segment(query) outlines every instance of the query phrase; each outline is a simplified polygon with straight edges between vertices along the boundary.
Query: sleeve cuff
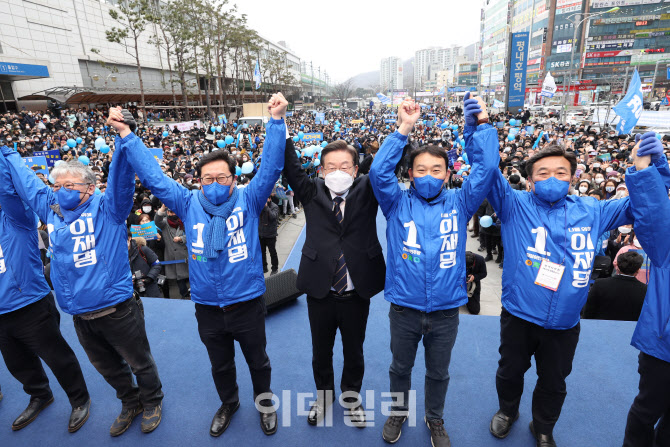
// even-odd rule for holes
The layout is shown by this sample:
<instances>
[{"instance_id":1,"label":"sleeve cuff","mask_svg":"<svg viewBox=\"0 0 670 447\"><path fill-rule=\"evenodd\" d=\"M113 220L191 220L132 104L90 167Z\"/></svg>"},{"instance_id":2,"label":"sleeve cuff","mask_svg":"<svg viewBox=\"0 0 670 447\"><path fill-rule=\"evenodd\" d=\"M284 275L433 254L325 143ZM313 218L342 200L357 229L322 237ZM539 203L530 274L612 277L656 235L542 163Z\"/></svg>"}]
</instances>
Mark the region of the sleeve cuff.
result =
<instances>
[{"instance_id":1,"label":"sleeve cuff","mask_svg":"<svg viewBox=\"0 0 670 447\"><path fill-rule=\"evenodd\" d=\"M126 136L127 137L121 138L121 137L117 135L115 139L115 143L127 143L135 138L139 138L132 132L131 133ZM116 148L116 144L115 145Z\"/></svg>"},{"instance_id":2,"label":"sleeve cuff","mask_svg":"<svg viewBox=\"0 0 670 447\"><path fill-rule=\"evenodd\" d=\"M278 119L270 118L269 123L276 124L284 124L284 119Z\"/></svg>"},{"instance_id":3,"label":"sleeve cuff","mask_svg":"<svg viewBox=\"0 0 670 447\"><path fill-rule=\"evenodd\" d=\"M402 141L407 141L408 137L408 136L402 134L398 131L396 130L393 135L398 139Z\"/></svg>"}]
</instances>

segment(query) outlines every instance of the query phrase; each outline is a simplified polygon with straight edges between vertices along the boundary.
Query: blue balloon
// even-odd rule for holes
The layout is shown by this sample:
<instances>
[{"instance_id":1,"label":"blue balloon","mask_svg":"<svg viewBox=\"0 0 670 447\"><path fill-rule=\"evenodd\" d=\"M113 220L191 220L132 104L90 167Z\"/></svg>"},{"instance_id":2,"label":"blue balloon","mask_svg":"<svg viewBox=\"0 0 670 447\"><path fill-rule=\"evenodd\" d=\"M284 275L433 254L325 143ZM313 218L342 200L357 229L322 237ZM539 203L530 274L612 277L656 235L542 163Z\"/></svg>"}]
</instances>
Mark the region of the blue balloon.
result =
<instances>
[{"instance_id":1,"label":"blue balloon","mask_svg":"<svg viewBox=\"0 0 670 447\"><path fill-rule=\"evenodd\" d=\"M249 161L242 164L241 170L242 174L248 174L252 172L253 172L253 163Z\"/></svg>"},{"instance_id":2,"label":"blue balloon","mask_svg":"<svg viewBox=\"0 0 670 447\"><path fill-rule=\"evenodd\" d=\"M293 141L296 142L298 142L300 139L297 135L293 137Z\"/></svg>"},{"instance_id":3,"label":"blue balloon","mask_svg":"<svg viewBox=\"0 0 670 447\"><path fill-rule=\"evenodd\" d=\"M217 132L221 132L222 130L222 126L216 126L216 130Z\"/></svg>"},{"instance_id":4,"label":"blue balloon","mask_svg":"<svg viewBox=\"0 0 670 447\"><path fill-rule=\"evenodd\" d=\"M302 140L304 136L304 131L303 133L302 131L298 133L298 136L300 140Z\"/></svg>"},{"instance_id":5,"label":"blue balloon","mask_svg":"<svg viewBox=\"0 0 670 447\"><path fill-rule=\"evenodd\" d=\"M105 154L110 152L110 147L107 145L105 145L100 148L100 152L104 153Z\"/></svg>"},{"instance_id":6,"label":"blue balloon","mask_svg":"<svg viewBox=\"0 0 670 447\"><path fill-rule=\"evenodd\" d=\"M164 136L162 137L167 137L169 136L169 132L166 130L167 131L163 131L162 135Z\"/></svg>"},{"instance_id":7,"label":"blue balloon","mask_svg":"<svg viewBox=\"0 0 670 447\"><path fill-rule=\"evenodd\" d=\"M334 132L336 132L336 133L340 132L340 128L341 127L338 126L334 127Z\"/></svg>"},{"instance_id":8,"label":"blue balloon","mask_svg":"<svg viewBox=\"0 0 670 447\"><path fill-rule=\"evenodd\" d=\"M315 167L320 165L320 161L317 157L317 159L314 159L313 162L313 166L315 166Z\"/></svg>"},{"instance_id":9,"label":"blue balloon","mask_svg":"<svg viewBox=\"0 0 670 447\"><path fill-rule=\"evenodd\" d=\"M258 146L254 143L253 145L252 143L252 149L256 149L257 147Z\"/></svg>"},{"instance_id":10,"label":"blue balloon","mask_svg":"<svg viewBox=\"0 0 670 447\"><path fill-rule=\"evenodd\" d=\"M324 148L329 144L325 141L324 140L321 144L321 147Z\"/></svg>"},{"instance_id":11,"label":"blue balloon","mask_svg":"<svg viewBox=\"0 0 670 447\"><path fill-rule=\"evenodd\" d=\"M87 156L83 156L83 155L78 158L79 162L80 162L85 165L88 165L90 160L89 159Z\"/></svg>"},{"instance_id":12,"label":"blue balloon","mask_svg":"<svg viewBox=\"0 0 670 447\"><path fill-rule=\"evenodd\" d=\"M480 226L486 228L487 228L493 225L493 219L490 217L492 216L485 215L480 218Z\"/></svg>"},{"instance_id":13,"label":"blue balloon","mask_svg":"<svg viewBox=\"0 0 670 447\"><path fill-rule=\"evenodd\" d=\"M231 136L229 135L225 137L225 144L228 145L233 143L234 142L234 138Z\"/></svg>"},{"instance_id":14,"label":"blue balloon","mask_svg":"<svg viewBox=\"0 0 670 447\"><path fill-rule=\"evenodd\" d=\"M55 184L55 181L51 174L49 174L48 177L48 179L51 184ZM60 160L58 161L63 161L61 160Z\"/></svg>"},{"instance_id":15,"label":"blue balloon","mask_svg":"<svg viewBox=\"0 0 670 447\"><path fill-rule=\"evenodd\" d=\"M386 129L390 129L390 126L388 125L386 125Z\"/></svg>"},{"instance_id":16,"label":"blue balloon","mask_svg":"<svg viewBox=\"0 0 670 447\"><path fill-rule=\"evenodd\" d=\"M94 130L94 128L92 127L88 127L87 130L92 133Z\"/></svg>"},{"instance_id":17,"label":"blue balloon","mask_svg":"<svg viewBox=\"0 0 670 447\"><path fill-rule=\"evenodd\" d=\"M361 131L363 131L367 128L365 126L361 126Z\"/></svg>"},{"instance_id":18,"label":"blue balloon","mask_svg":"<svg viewBox=\"0 0 670 447\"><path fill-rule=\"evenodd\" d=\"M236 128L237 128L238 124L237 126L237 123L233 123L233 127Z\"/></svg>"},{"instance_id":19,"label":"blue balloon","mask_svg":"<svg viewBox=\"0 0 670 447\"><path fill-rule=\"evenodd\" d=\"M226 144L224 140L217 140L217 142L216 143L218 148L224 148Z\"/></svg>"},{"instance_id":20,"label":"blue balloon","mask_svg":"<svg viewBox=\"0 0 670 447\"><path fill-rule=\"evenodd\" d=\"M457 141L458 139L458 135L459 135L457 130L454 130L453 132L454 138L455 136Z\"/></svg>"},{"instance_id":21,"label":"blue balloon","mask_svg":"<svg viewBox=\"0 0 670 447\"><path fill-rule=\"evenodd\" d=\"M300 127L301 130L303 130L305 126L303 125L305 124L301 124Z\"/></svg>"},{"instance_id":22,"label":"blue balloon","mask_svg":"<svg viewBox=\"0 0 670 447\"><path fill-rule=\"evenodd\" d=\"M67 140L67 144L70 148L74 148L76 145L76 141L73 139L69 139Z\"/></svg>"},{"instance_id":23,"label":"blue balloon","mask_svg":"<svg viewBox=\"0 0 670 447\"><path fill-rule=\"evenodd\" d=\"M100 148L106 144L105 140L101 137L98 137L95 141L95 145L96 149L100 150Z\"/></svg>"},{"instance_id":24,"label":"blue balloon","mask_svg":"<svg viewBox=\"0 0 670 447\"><path fill-rule=\"evenodd\" d=\"M516 126L517 122L515 119L510 119L509 122L510 126Z\"/></svg>"},{"instance_id":25,"label":"blue balloon","mask_svg":"<svg viewBox=\"0 0 670 447\"><path fill-rule=\"evenodd\" d=\"M76 139L76 143L79 144L83 143L81 142L83 141L81 137L77 137Z\"/></svg>"},{"instance_id":26,"label":"blue balloon","mask_svg":"<svg viewBox=\"0 0 670 447\"><path fill-rule=\"evenodd\" d=\"M447 123L443 123L440 125L441 129L447 129L449 125Z\"/></svg>"},{"instance_id":27,"label":"blue balloon","mask_svg":"<svg viewBox=\"0 0 670 447\"><path fill-rule=\"evenodd\" d=\"M235 171L235 175L238 176L242 174L241 168L238 166L236 166Z\"/></svg>"},{"instance_id":28,"label":"blue balloon","mask_svg":"<svg viewBox=\"0 0 670 447\"><path fill-rule=\"evenodd\" d=\"M97 187L96 186L94 193L94 195L100 195L102 194L101 190Z\"/></svg>"},{"instance_id":29,"label":"blue balloon","mask_svg":"<svg viewBox=\"0 0 670 447\"><path fill-rule=\"evenodd\" d=\"M295 150L296 154L296 155L299 159L301 156L301 154L299 150Z\"/></svg>"},{"instance_id":30,"label":"blue balloon","mask_svg":"<svg viewBox=\"0 0 670 447\"><path fill-rule=\"evenodd\" d=\"M455 124L454 123L451 127L452 130L456 130L458 129L458 125Z\"/></svg>"},{"instance_id":31,"label":"blue balloon","mask_svg":"<svg viewBox=\"0 0 670 447\"><path fill-rule=\"evenodd\" d=\"M509 134L507 138L509 142L510 141L513 141L514 139L514 135L510 134Z\"/></svg>"},{"instance_id":32,"label":"blue balloon","mask_svg":"<svg viewBox=\"0 0 670 447\"><path fill-rule=\"evenodd\" d=\"M211 126L210 129L213 134L216 130L216 127L215 126Z\"/></svg>"}]
</instances>

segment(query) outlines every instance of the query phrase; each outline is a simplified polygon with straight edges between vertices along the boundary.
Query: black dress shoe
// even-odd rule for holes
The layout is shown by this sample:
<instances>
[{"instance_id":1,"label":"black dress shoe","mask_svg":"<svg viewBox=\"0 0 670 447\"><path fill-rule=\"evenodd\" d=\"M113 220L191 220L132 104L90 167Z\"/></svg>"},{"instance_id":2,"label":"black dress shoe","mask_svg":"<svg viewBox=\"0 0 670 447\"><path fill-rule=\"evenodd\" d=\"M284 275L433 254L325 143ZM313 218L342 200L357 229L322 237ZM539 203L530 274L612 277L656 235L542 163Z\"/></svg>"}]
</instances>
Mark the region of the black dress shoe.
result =
<instances>
[{"instance_id":1,"label":"black dress shoe","mask_svg":"<svg viewBox=\"0 0 670 447\"><path fill-rule=\"evenodd\" d=\"M69 421L68 426L68 430L70 433L74 433L82 427L89 417L89 412L91 403L90 398L83 406L73 407Z\"/></svg>"},{"instance_id":2,"label":"black dress shoe","mask_svg":"<svg viewBox=\"0 0 670 447\"><path fill-rule=\"evenodd\" d=\"M365 428L366 424L365 411L362 405L359 405L349 411L349 416L353 425L359 428Z\"/></svg>"},{"instance_id":3,"label":"black dress shoe","mask_svg":"<svg viewBox=\"0 0 670 447\"><path fill-rule=\"evenodd\" d=\"M491 434L497 438L501 439L505 438L509 435L511 428L513 424L519 417L518 411L515 417L506 416L500 409L493 417L490 424L490 430Z\"/></svg>"},{"instance_id":4,"label":"black dress shoe","mask_svg":"<svg viewBox=\"0 0 670 447\"><path fill-rule=\"evenodd\" d=\"M270 413L266 413L260 412L260 421L261 427L265 435L271 435L276 433L278 425L277 424L277 415L275 410Z\"/></svg>"},{"instance_id":5,"label":"black dress shoe","mask_svg":"<svg viewBox=\"0 0 670 447\"><path fill-rule=\"evenodd\" d=\"M134 418L138 415L143 412L143 407L140 403L134 408L122 408L122 410L115 420L110 429L110 435L113 437L119 436L125 432L130 426Z\"/></svg>"},{"instance_id":6,"label":"black dress shoe","mask_svg":"<svg viewBox=\"0 0 670 447\"><path fill-rule=\"evenodd\" d=\"M12 430L16 431L21 429L25 427L35 420L36 418L42 410L51 404L54 400L53 395L47 399L31 398L31 399L27 407L12 424Z\"/></svg>"},{"instance_id":7,"label":"black dress shoe","mask_svg":"<svg viewBox=\"0 0 670 447\"><path fill-rule=\"evenodd\" d=\"M232 416L238 409L240 405L239 400L238 402L227 404L222 404L218 411L216 413L213 419L210 429L210 435L216 437L220 436L228 427L230 423Z\"/></svg>"},{"instance_id":8,"label":"black dress shoe","mask_svg":"<svg viewBox=\"0 0 670 447\"><path fill-rule=\"evenodd\" d=\"M536 440L536 447L557 447L552 434L537 434L534 429L534 425L531 420L529 427L531 432Z\"/></svg>"},{"instance_id":9,"label":"black dress shoe","mask_svg":"<svg viewBox=\"0 0 670 447\"><path fill-rule=\"evenodd\" d=\"M326 403L322 399L318 399L312 406L309 413L307 421L311 425L316 425L321 422L324 418L327 410ZM328 403L329 407L332 403L332 401Z\"/></svg>"},{"instance_id":10,"label":"black dress shoe","mask_svg":"<svg viewBox=\"0 0 670 447\"><path fill-rule=\"evenodd\" d=\"M490 254L486 254L488 255L484 258L484 262L487 262L493 260L493 256Z\"/></svg>"}]
</instances>

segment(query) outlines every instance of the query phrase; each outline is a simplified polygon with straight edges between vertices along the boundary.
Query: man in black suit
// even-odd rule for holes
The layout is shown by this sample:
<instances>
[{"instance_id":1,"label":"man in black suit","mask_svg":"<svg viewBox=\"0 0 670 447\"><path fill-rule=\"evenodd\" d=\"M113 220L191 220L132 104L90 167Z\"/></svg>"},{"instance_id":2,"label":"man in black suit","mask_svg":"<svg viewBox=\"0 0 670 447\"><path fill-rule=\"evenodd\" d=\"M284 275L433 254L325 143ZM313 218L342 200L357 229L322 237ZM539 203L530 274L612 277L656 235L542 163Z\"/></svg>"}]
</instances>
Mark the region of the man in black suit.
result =
<instances>
[{"instance_id":1,"label":"man in black suit","mask_svg":"<svg viewBox=\"0 0 670 447\"><path fill-rule=\"evenodd\" d=\"M466 258L466 277L468 300L466 306L469 312L474 315L479 314L480 310L481 280L487 277L487 272L486 263L483 257L470 251L466 251L465 260Z\"/></svg>"},{"instance_id":2,"label":"man in black suit","mask_svg":"<svg viewBox=\"0 0 670 447\"><path fill-rule=\"evenodd\" d=\"M646 293L647 286L635 278L645 259L638 252L630 251L618 255L617 262L619 274L612 277L596 280L589 292L588 298L583 313L583 318L590 319L637 321L640 315Z\"/></svg>"},{"instance_id":3,"label":"man in black suit","mask_svg":"<svg viewBox=\"0 0 670 447\"><path fill-rule=\"evenodd\" d=\"M296 287L307 294L308 311L312 337L313 354L312 365L318 398L309 412L308 423L314 425L320 423L334 399L333 347L338 327L342 338L344 363L340 388L343 393L341 401L348 408L353 425L361 428L365 427L365 415L359 396L364 374L364 362L363 347L371 297L383 290L385 278L385 261L377 235L376 220L378 205L367 176L357 177L359 156L355 149L340 139L329 144L321 152L322 178L310 179L302 169L294 148L292 139L288 139L286 144L284 173L296 196L303 205L306 219L306 239L303 248Z\"/></svg>"}]
</instances>

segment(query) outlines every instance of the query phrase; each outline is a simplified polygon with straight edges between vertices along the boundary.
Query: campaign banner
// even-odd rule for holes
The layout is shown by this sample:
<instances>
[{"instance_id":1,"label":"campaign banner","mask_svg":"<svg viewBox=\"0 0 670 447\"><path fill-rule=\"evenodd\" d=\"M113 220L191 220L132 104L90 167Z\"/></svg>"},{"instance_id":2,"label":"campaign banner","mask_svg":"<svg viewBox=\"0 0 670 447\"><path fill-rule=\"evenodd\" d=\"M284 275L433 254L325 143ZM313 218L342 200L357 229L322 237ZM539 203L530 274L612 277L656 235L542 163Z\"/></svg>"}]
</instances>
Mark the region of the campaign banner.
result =
<instances>
[{"instance_id":1,"label":"campaign banner","mask_svg":"<svg viewBox=\"0 0 670 447\"><path fill-rule=\"evenodd\" d=\"M364 122L364 120L362 119L355 119L357 120L353 120L352 119L351 124L363 124Z\"/></svg>"},{"instance_id":2,"label":"campaign banner","mask_svg":"<svg viewBox=\"0 0 670 447\"><path fill-rule=\"evenodd\" d=\"M324 140L323 139L323 133L312 132L310 133L304 133L303 140L303 142L320 141Z\"/></svg>"},{"instance_id":3,"label":"campaign banner","mask_svg":"<svg viewBox=\"0 0 670 447\"><path fill-rule=\"evenodd\" d=\"M325 117L325 113L321 112L315 114L315 124L324 124Z\"/></svg>"},{"instance_id":4,"label":"campaign banner","mask_svg":"<svg viewBox=\"0 0 670 447\"><path fill-rule=\"evenodd\" d=\"M294 113L293 111L288 111L290 112L286 112L286 117L291 117L295 114Z\"/></svg>"},{"instance_id":5,"label":"campaign banner","mask_svg":"<svg viewBox=\"0 0 670 447\"><path fill-rule=\"evenodd\" d=\"M157 239L158 231L155 222L152 221L141 225L130 225L131 233L133 238L137 237L141 237L147 240L153 240Z\"/></svg>"},{"instance_id":6,"label":"campaign banner","mask_svg":"<svg viewBox=\"0 0 670 447\"><path fill-rule=\"evenodd\" d=\"M494 99L493 104L493 108L501 109L504 108L504 103L501 101L497 99Z\"/></svg>"},{"instance_id":7,"label":"campaign banner","mask_svg":"<svg viewBox=\"0 0 670 447\"><path fill-rule=\"evenodd\" d=\"M286 192L283 187L282 185L276 185L275 190L275 196L279 199L283 200L287 200L287 197Z\"/></svg>"},{"instance_id":8,"label":"campaign banner","mask_svg":"<svg viewBox=\"0 0 670 447\"><path fill-rule=\"evenodd\" d=\"M447 153L450 166L454 166L458 158L458 150L456 149L452 149L447 152Z\"/></svg>"},{"instance_id":9,"label":"campaign banner","mask_svg":"<svg viewBox=\"0 0 670 447\"><path fill-rule=\"evenodd\" d=\"M43 151L34 151L33 154L35 156L43 156L46 158L46 162L48 167L52 167L55 165L56 161L61 160L60 152L57 148L53 150Z\"/></svg>"},{"instance_id":10,"label":"campaign banner","mask_svg":"<svg viewBox=\"0 0 670 447\"><path fill-rule=\"evenodd\" d=\"M511 80L507 108L516 108L524 106L526 81L527 61L529 32L512 33L512 43L510 55L509 78Z\"/></svg>"},{"instance_id":11,"label":"campaign banner","mask_svg":"<svg viewBox=\"0 0 670 447\"><path fill-rule=\"evenodd\" d=\"M180 131L187 131L191 130L195 128L203 128L202 122L198 120L183 122L175 123L166 123L171 130L177 129Z\"/></svg>"},{"instance_id":12,"label":"campaign banner","mask_svg":"<svg viewBox=\"0 0 670 447\"><path fill-rule=\"evenodd\" d=\"M385 124L396 123L396 120L394 119L385 119L384 122Z\"/></svg>"},{"instance_id":13,"label":"campaign banner","mask_svg":"<svg viewBox=\"0 0 670 447\"><path fill-rule=\"evenodd\" d=\"M150 151L153 156L158 160L163 160L164 156L164 153L162 148L150 148Z\"/></svg>"},{"instance_id":14,"label":"campaign banner","mask_svg":"<svg viewBox=\"0 0 670 447\"><path fill-rule=\"evenodd\" d=\"M228 123L227 118L225 114L220 114L222 115L218 115L218 119L220 124L226 124Z\"/></svg>"},{"instance_id":15,"label":"campaign banner","mask_svg":"<svg viewBox=\"0 0 670 447\"><path fill-rule=\"evenodd\" d=\"M49 176L48 169L47 160L45 156L34 156L32 157L27 157L23 158L24 163L35 172L40 172L45 176Z\"/></svg>"}]
</instances>

